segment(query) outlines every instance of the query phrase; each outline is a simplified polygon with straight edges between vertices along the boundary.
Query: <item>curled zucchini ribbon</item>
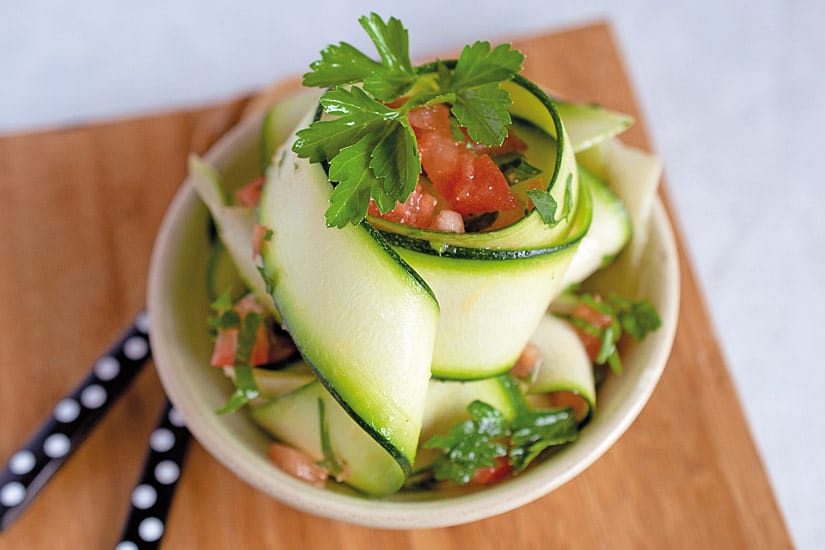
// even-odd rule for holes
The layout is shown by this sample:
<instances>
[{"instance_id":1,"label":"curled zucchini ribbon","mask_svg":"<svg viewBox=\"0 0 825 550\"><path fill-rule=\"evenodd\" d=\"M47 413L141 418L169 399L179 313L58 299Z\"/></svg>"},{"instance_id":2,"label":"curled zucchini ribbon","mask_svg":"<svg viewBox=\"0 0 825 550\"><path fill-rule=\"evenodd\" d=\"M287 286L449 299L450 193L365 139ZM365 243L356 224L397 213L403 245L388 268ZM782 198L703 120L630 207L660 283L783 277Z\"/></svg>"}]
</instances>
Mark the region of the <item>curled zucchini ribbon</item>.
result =
<instances>
[{"instance_id":1,"label":"curled zucchini ribbon","mask_svg":"<svg viewBox=\"0 0 825 550\"><path fill-rule=\"evenodd\" d=\"M563 278L579 244L590 226L592 210L590 193L580 184L573 146L555 105L545 93L529 80L517 75L513 80L503 83L513 101L510 111L512 117L528 121L552 140L555 145L555 157L544 175L545 185L557 204L556 224L548 226L535 208L517 222L499 230L481 233L445 233L411 227L372 217L368 222L381 231L394 250L432 287L441 309L433 351L431 371L434 377L444 379L483 379L505 372L512 367L552 300L562 289ZM573 207L563 214L566 203Z\"/></svg>"}]
</instances>

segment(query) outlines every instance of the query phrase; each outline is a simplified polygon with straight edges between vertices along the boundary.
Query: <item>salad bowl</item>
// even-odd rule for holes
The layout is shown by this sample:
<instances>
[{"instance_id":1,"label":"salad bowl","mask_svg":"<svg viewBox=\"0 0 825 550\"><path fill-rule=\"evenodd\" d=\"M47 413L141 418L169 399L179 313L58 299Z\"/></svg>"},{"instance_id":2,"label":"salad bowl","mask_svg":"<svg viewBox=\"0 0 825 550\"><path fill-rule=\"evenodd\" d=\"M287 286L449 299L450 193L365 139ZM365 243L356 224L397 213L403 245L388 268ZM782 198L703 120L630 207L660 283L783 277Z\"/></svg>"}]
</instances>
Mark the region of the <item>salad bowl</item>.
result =
<instances>
[{"instance_id":1,"label":"salad bowl","mask_svg":"<svg viewBox=\"0 0 825 550\"><path fill-rule=\"evenodd\" d=\"M313 487L283 472L266 457L271 438L245 414L215 415L232 392L232 383L217 369L208 367L211 345L205 324L209 309L206 272L210 246L207 228L210 215L198 197L190 181L185 181L169 208L157 238L151 262L148 303L152 343L157 369L166 391L197 440L226 467L243 480L279 501L308 513L367 526L386 528L427 528L461 524L509 511L543 496L576 476L606 452L629 427L649 398L665 366L675 334L679 296L678 256L668 217L660 200L655 198L643 250L639 251L638 284L661 317L661 327L641 342L630 342L622 347L623 375L608 377L598 389L599 409L572 445L566 446L511 480L487 487L407 491L383 498L369 498L337 485L326 488ZM224 176L241 181L253 178L257 164L260 117L245 120L216 143L203 159Z\"/></svg>"}]
</instances>

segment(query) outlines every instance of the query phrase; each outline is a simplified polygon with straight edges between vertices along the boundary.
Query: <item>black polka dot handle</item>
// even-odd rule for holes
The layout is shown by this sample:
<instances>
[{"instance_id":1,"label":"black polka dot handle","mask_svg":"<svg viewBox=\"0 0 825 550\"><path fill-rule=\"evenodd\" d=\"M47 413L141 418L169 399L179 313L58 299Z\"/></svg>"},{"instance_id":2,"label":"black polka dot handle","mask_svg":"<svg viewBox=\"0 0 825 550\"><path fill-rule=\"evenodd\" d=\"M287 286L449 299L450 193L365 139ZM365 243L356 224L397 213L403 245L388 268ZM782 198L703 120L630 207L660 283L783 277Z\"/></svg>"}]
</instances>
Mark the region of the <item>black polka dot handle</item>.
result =
<instances>
[{"instance_id":1,"label":"black polka dot handle","mask_svg":"<svg viewBox=\"0 0 825 550\"><path fill-rule=\"evenodd\" d=\"M58 402L49 416L30 440L12 455L0 476L0 532L8 527L33 500L53 475L80 445L109 408L125 391L151 355L148 336L148 316L142 311L131 325L103 356L99 357L86 377L71 393Z\"/></svg>"},{"instance_id":2,"label":"black polka dot handle","mask_svg":"<svg viewBox=\"0 0 825 550\"><path fill-rule=\"evenodd\" d=\"M119 541L115 550L141 550L158 548L165 530L166 517L169 511L188 447L190 435L179 413L168 401L155 429L149 437L149 446L140 478L131 495L131 507Z\"/></svg>"}]
</instances>

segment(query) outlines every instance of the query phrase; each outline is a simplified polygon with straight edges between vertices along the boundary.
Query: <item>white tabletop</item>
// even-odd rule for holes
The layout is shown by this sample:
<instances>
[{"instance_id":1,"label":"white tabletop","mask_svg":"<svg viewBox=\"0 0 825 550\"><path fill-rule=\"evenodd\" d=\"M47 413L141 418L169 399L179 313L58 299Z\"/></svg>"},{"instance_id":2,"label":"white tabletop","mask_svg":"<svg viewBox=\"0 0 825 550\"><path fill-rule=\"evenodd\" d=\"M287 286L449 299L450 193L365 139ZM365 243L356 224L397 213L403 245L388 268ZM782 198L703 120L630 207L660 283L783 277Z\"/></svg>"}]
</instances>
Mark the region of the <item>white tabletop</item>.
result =
<instances>
[{"instance_id":1,"label":"white tabletop","mask_svg":"<svg viewBox=\"0 0 825 550\"><path fill-rule=\"evenodd\" d=\"M622 11L593 2L490 2L421 0L379 10L400 17L411 30L413 54L421 56L483 37L511 36L607 16L613 21L658 151L663 155L671 193L746 412L796 543L802 548L825 548L825 372L817 335L825 326L825 188L822 165L825 149L825 3L816 0L789 2L723 2L700 0L677 7L662 1L624 0ZM139 2L3 0L0 14L0 133L41 128L208 102L262 86L279 77L300 72L332 38L366 44L355 18L375 7L367 1L295 2L282 9L275 0L225 2L149 0Z\"/></svg>"}]
</instances>

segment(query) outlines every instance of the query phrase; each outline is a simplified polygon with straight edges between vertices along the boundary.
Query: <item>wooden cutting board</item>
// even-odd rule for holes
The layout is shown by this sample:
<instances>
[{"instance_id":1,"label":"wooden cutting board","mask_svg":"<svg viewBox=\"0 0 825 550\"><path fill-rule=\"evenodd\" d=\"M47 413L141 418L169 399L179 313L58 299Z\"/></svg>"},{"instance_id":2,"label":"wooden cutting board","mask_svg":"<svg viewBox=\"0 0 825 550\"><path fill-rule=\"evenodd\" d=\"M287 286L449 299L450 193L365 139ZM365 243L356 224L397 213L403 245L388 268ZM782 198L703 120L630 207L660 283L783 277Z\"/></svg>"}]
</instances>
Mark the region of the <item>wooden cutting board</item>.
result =
<instances>
[{"instance_id":1,"label":"wooden cutting board","mask_svg":"<svg viewBox=\"0 0 825 550\"><path fill-rule=\"evenodd\" d=\"M645 548L784 548L792 545L742 413L694 275L677 232L681 254L682 306L673 353L660 383L642 414L616 445L582 475L538 501L505 515L453 528L416 531L373 530L306 515L284 506L244 484L195 444L190 453L163 540L166 548L331 548L458 549L576 547ZM0 461L11 455L143 304L148 263L155 234L166 207L184 177L187 152L199 150L236 121L251 100L245 98L216 107L0 139ZM117 540L149 435L163 398L155 372L149 368L18 522L0 536L1 548L108 548ZM648 150L651 146L610 26L601 23L515 42L527 54L526 75L565 96L634 114L638 122L622 139Z\"/></svg>"}]
</instances>

